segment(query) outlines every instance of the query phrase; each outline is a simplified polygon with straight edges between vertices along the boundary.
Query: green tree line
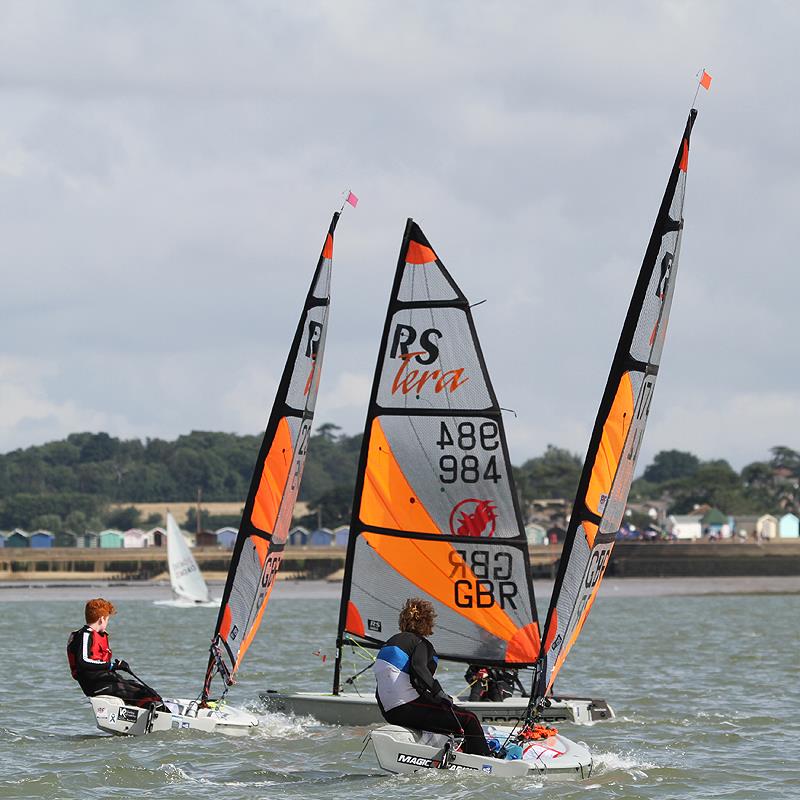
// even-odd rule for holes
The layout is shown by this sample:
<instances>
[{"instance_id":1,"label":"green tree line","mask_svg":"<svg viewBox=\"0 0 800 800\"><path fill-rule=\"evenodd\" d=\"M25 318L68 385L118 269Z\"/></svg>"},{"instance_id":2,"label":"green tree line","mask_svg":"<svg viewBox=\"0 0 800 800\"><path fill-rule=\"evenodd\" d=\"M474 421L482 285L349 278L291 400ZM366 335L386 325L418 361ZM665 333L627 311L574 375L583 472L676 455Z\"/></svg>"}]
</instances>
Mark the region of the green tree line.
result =
<instances>
[{"instance_id":1,"label":"green tree line","mask_svg":"<svg viewBox=\"0 0 800 800\"><path fill-rule=\"evenodd\" d=\"M195 431L169 442L161 439L122 440L103 433L75 433L61 440L0 455L0 527L81 532L106 526L123 528L161 522L156 518L142 519L134 507L111 508L111 504L146 502L183 502L195 498L199 489L205 501L245 501L260 440L257 436ZM671 513L688 513L696 504L707 503L731 514L799 511L800 453L783 446L776 446L767 461L751 463L738 472L723 460L702 460L690 453L674 450L659 452L634 483L631 496L632 501L663 500ZM299 499L309 504L310 514L300 522L333 526L348 522L362 435L344 435L336 425L321 424L312 436ZM513 468L523 510L532 499L574 498L583 459L567 450L549 444L544 453ZM210 527L239 522L234 517L208 517L203 511L202 526Z\"/></svg>"}]
</instances>

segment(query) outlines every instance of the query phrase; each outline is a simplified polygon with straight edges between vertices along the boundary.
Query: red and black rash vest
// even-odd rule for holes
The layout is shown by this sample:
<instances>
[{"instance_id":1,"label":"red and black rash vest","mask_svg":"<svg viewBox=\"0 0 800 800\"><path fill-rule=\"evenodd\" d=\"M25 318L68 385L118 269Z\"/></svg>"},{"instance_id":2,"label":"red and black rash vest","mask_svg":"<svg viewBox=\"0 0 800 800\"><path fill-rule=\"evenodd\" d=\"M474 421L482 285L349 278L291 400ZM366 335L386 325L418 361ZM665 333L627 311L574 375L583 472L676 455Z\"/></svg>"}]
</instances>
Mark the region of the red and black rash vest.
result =
<instances>
[{"instance_id":1,"label":"red and black rash vest","mask_svg":"<svg viewBox=\"0 0 800 800\"><path fill-rule=\"evenodd\" d=\"M69 637L67 645L67 655L72 677L79 682L83 679L89 679L96 677L98 673L103 671L107 672L111 669L112 659L112 652L110 648L107 633L94 631L88 624L79 630L72 632Z\"/></svg>"}]
</instances>

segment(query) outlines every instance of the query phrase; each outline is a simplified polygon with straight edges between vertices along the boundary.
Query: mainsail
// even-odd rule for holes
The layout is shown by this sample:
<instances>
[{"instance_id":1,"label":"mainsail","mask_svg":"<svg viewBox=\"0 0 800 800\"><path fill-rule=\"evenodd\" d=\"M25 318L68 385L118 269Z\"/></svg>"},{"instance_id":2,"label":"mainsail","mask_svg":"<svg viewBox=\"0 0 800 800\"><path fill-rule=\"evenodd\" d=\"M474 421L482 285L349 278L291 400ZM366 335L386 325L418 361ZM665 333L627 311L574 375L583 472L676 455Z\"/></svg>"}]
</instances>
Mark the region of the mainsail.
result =
<instances>
[{"instance_id":1,"label":"mainsail","mask_svg":"<svg viewBox=\"0 0 800 800\"><path fill-rule=\"evenodd\" d=\"M219 672L227 684L232 683L235 674L260 625L282 558L303 471L321 373L328 320L334 233L339 216L338 211L333 216L294 337L256 463L232 556L219 614L212 641L211 652L202 697L207 700L214 673Z\"/></svg>"},{"instance_id":2,"label":"mainsail","mask_svg":"<svg viewBox=\"0 0 800 800\"><path fill-rule=\"evenodd\" d=\"M404 235L378 357L358 469L338 627L334 693L338 693L342 644L348 638L376 648L397 631L398 614L407 597L420 596L432 602L437 612L434 645L442 658L485 664L531 665L538 658L540 639L529 569L528 549L509 460L501 413L483 358L467 300L415 222L409 218Z\"/></svg>"},{"instance_id":3,"label":"mainsail","mask_svg":"<svg viewBox=\"0 0 800 800\"><path fill-rule=\"evenodd\" d=\"M683 214L690 136L697 111L691 109L631 300L591 438L568 528L542 639L543 658L535 695L542 697L551 689L556 676L582 628L595 599L622 521L658 373L675 284L683 224Z\"/></svg>"},{"instance_id":4,"label":"mainsail","mask_svg":"<svg viewBox=\"0 0 800 800\"><path fill-rule=\"evenodd\" d=\"M171 513L167 512L167 556L171 587L174 594L187 600L199 603L209 602L209 594L207 585L189 548L176 522Z\"/></svg>"}]
</instances>

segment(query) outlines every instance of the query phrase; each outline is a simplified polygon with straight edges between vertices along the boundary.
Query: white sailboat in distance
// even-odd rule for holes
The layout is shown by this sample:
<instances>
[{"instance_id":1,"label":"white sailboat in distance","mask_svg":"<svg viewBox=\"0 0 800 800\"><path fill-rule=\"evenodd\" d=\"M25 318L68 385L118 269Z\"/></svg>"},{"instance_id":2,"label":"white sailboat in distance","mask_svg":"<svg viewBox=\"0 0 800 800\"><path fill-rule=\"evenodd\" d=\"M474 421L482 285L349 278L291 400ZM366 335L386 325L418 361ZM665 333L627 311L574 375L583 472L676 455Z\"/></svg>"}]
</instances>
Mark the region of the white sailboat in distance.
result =
<instances>
[{"instance_id":1,"label":"white sailboat in distance","mask_svg":"<svg viewBox=\"0 0 800 800\"><path fill-rule=\"evenodd\" d=\"M191 607L220 607L221 598L211 598L208 587L193 555L173 516L167 511L167 523L166 527L168 567L171 587L174 597L168 600L155 601L155 605L161 605L184 608Z\"/></svg>"}]
</instances>

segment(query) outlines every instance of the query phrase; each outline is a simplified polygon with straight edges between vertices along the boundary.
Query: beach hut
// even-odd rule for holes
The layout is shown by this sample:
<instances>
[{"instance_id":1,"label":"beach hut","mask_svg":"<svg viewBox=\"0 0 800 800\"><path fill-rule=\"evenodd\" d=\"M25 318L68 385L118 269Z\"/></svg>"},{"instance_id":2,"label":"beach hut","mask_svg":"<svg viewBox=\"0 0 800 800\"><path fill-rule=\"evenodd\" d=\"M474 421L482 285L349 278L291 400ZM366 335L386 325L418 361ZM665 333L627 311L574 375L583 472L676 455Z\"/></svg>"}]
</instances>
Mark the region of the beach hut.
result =
<instances>
[{"instance_id":1,"label":"beach hut","mask_svg":"<svg viewBox=\"0 0 800 800\"><path fill-rule=\"evenodd\" d=\"M727 536L730 537L730 528L727 517L719 509L711 508L702 515L701 522L703 534L712 539L723 538L723 532L727 527Z\"/></svg>"},{"instance_id":2,"label":"beach hut","mask_svg":"<svg viewBox=\"0 0 800 800\"><path fill-rule=\"evenodd\" d=\"M43 530L38 530L30 534L30 547L40 549L53 547L55 537L53 533Z\"/></svg>"},{"instance_id":3,"label":"beach hut","mask_svg":"<svg viewBox=\"0 0 800 800\"><path fill-rule=\"evenodd\" d=\"M160 527L156 527L149 530L147 533L150 542L150 546L158 548L166 546L166 535L164 529Z\"/></svg>"},{"instance_id":4,"label":"beach hut","mask_svg":"<svg viewBox=\"0 0 800 800\"><path fill-rule=\"evenodd\" d=\"M536 523L528 523L524 528L528 544L531 545L540 545L547 544L547 531L545 527Z\"/></svg>"},{"instance_id":5,"label":"beach hut","mask_svg":"<svg viewBox=\"0 0 800 800\"><path fill-rule=\"evenodd\" d=\"M210 531L201 531L195 534L195 546L204 548L209 547L217 547L218 544L216 534Z\"/></svg>"},{"instance_id":6,"label":"beach hut","mask_svg":"<svg viewBox=\"0 0 800 800\"><path fill-rule=\"evenodd\" d=\"M217 544L220 548L227 549L231 549L233 548L238 535L238 529L230 526L226 526L216 530L215 535L217 540Z\"/></svg>"},{"instance_id":7,"label":"beach hut","mask_svg":"<svg viewBox=\"0 0 800 800\"><path fill-rule=\"evenodd\" d=\"M5 545L5 541L7 534L7 532L1 531L0 534L0 548L3 548Z\"/></svg>"},{"instance_id":8,"label":"beach hut","mask_svg":"<svg viewBox=\"0 0 800 800\"><path fill-rule=\"evenodd\" d=\"M320 528L313 531L309 534L307 542L310 547L324 547L331 546L334 541L334 534L329 528Z\"/></svg>"},{"instance_id":9,"label":"beach hut","mask_svg":"<svg viewBox=\"0 0 800 800\"><path fill-rule=\"evenodd\" d=\"M6 539L6 547L30 547L29 534L21 529L17 528L8 535Z\"/></svg>"},{"instance_id":10,"label":"beach hut","mask_svg":"<svg viewBox=\"0 0 800 800\"><path fill-rule=\"evenodd\" d=\"M80 548L94 548L98 546L98 533L87 531L81 534L77 534L76 539L76 546Z\"/></svg>"},{"instance_id":11,"label":"beach hut","mask_svg":"<svg viewBox=\"0 0 800 800\"><path fill-rule=\"evenodd\" d=\"M292 528L288 536L288 544L295 546L303 546L307 544L309 535L309 530L302 526L297 526Z\"/></svg>"},{"instance_id":12,"label":"beach hut","mask_svg":"<svg viewBox=\"0 0 800 800\"><path fill-rule=\"evenodd\" d=\"M766 513L758 518L756 529L760 539L767 540L771 540L778 537L778 522L777 518Z\"/></svg>"},{"instance_id":13,"label":"beach hut","mask_svg":"<svg viewBox=\"0 0 800 800\"><path fill-rule=\"evenodd\" d=\"M348 543L350 534L350 529L348 525L343 525L333 529L334 539L334 543L336 547L346 547Z\"/></svg>"},{"instance_id":14,"label":"beach hut","mask_svg":"<svg viewBox=\"0 0 800 800\"><path fill-rule=\"evenodd\" d=\"M149 546L150 541L146 532L140 529L133 528L128 530L123 533L123 546L126 548L144 548Z\"/></svg>"},{"instance_id":15,"label":"beach hut","mask_svg":"<svg viewBox=\"0 0 800 800\"><path fill-rule=\"evenodd\" d=\"M77 546L78 536L72 532L64 531L55 534L54 545L56 547L68 547L73 548Z\"/></svg>"},{"instance_id":16,"label":"beach hut","mask_svg":"<svg viewBox=\"0 0 800 800\"><path fill-rule=\"evenodd\" d=\"M800 518L792 513L787 513L780 518L779 523L779 538L796 538L800 537Z\"/></svg>"},{"instance_id":17,"label":"beach hut","mask_svg":"<svg viewBox=\"0 0 800 800\"><path fill-rule=\"evenodd\" d=\"M97 534L97 546L104 549L123 548L124 546L124 534L118 530L112 529L107 529Z\"/></svg>"},{"instance_id":18,"label":"beach hut","mask_svg":"<svg viewBox=\"0 0 800 800\"><path fill-rule=\"evenodd\" d=\"M689 515L670 515L668 519L667 529L677 540L699 540L702 536L702 516L697 514L691 514Z\"/></svg>"},{"instance_id":19,"label":"beach hut","mask_svg":"<svg viewBox=\"0 0 800 800\"><path fill-rule=\"evenodd\" d=\"M757 525L759 517L756 515L741 515L736 517L734 526L737 537L746 540L748 539L753 540L757 538Z\"/></svg>"}]
</instances>

